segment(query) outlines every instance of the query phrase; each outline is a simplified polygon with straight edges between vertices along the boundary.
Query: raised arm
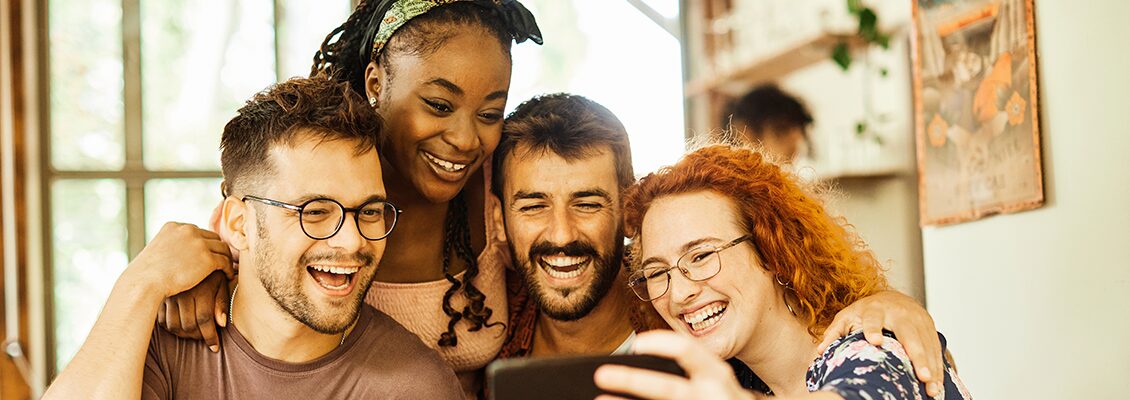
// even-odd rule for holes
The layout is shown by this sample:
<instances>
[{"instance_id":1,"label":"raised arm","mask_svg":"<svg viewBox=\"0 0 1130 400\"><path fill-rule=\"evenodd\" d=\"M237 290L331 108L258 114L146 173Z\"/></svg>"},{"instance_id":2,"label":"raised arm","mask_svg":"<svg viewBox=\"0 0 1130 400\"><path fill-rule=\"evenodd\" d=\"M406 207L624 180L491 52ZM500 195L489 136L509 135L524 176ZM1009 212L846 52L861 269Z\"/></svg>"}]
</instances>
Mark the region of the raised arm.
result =
<instances>
[{"instance_id":1,"label":"raised arm","mask_svg":"<svg viewBox=\"0 0 1130 400\"><path fill-rule=\"evenodd\" d=\"M222 274L214 273L190 289L165 299L163 306L158 308L157 323L167 331L181 338L203 340L214 353L221 347L216 326L226 326L229 293L227 281ZM210 219L210 229L220 235L221 240L228 242L220 225L223 201L215 209ZM228 246L234 268L238 269L238 250Z\"/></svg>"},{"instance_id":2,"label":"raised arm","mask_svg":"<svg viewBox=\"0 0 1130 400\"><path fill-rule=\"evenodd\" d=\"M883 329L894 333L905 350L914 368L915 374L920 381L926 384L928 394L935 396L941 393L944 379L944 372L942 348L932 317L916 300L897 291L884 291L859 300L840 312L826 330L819 348L822 353L830 343L857 330L862 330L867 341L877 347L884 343Z\"/></svg>"},{"instance_id":3,"label":"raised arm","mask_svg":"<svg viewBox=\"0 0 1130 400\"><path fill-rule=\"evenodd\" d=\"M215 270L224 270L230 277L234 272L231 267L229 250L216 234L188 224L167 223L152 241L127 267L115 284L109 298L90 333L77 354L48 389L43 399L138 399L141 395L144 364L155 317L165 298L192 287Z\"/></svg>"}]
</instances>

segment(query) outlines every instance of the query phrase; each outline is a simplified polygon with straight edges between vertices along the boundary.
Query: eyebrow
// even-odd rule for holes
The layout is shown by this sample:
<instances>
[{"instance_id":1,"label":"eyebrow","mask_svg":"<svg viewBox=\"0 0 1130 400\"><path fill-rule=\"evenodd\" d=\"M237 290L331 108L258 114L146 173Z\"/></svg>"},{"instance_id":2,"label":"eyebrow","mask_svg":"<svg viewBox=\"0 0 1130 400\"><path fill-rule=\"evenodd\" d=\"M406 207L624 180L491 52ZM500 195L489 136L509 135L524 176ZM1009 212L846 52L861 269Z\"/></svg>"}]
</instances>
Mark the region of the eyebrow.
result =
<instances>
[{"instance_id":1,"label":"eyebrow","mask_svg":"<svg viewBox=\"0 0 1130 400\"><path fill-rule=\"evenodd\" d=\"M317 199L330 199L341 202L328 195L313 193L315 194L309 194L302 196L290 203L291 204L300 206L309 201ZM387 201L387 197L384 195L375 194L368 197L358 204L359 205L374 201Z\"/></svg>"},{"instance_id":2,"label":"eyebrow","mask_svg":"<svg viewBox=\"0 0 1130 400\"><path fill-rule=\"evenodd\" d=\"M425 83L427 84L441 87L458 96L464 96L465 94L464 90L449 80L442 78L434 78ZM499 90L486 95L485 100L507 99L508 94L507 90Z\"/></svg>"},{"instance_id":3,"label":"eyebrow","mask_svg":"<svg viewBox=\"0 0 1130 400\"><path fill-rule=\"evenodd\" d=\"M680 255L684 254L691 249L710 241L719 241L721 240L713 237L705 237L688 242L682 246L679 252ZM641 266L645 266L652 263L657 262L663 262L662 257L654 256L647 259L640 263Z\"/></svg>"},{"instance_id":4,"label":"eyebrow","mask_svg":"<svg viewBox=\"0 0 1130 400\"><path fill-rule=\"evenodd\" d=\"M549 197L543 192L527 192L523 190L520 190L514 194L514 200L525 199L545 199Z\"/></svg>"},{"instance_id":5,"label":"eyebrow","mask_svg":"<svg viewBox=\"0 0 1130 400\"><path fill-rule=\"evenodd\" d=\"M574 193L572 197L574 198L593 197L600 197L610 202L612 199L611 195L606 191L602 189L598 188L593 188L580 191Z\"/></svg>"}]
</instances>

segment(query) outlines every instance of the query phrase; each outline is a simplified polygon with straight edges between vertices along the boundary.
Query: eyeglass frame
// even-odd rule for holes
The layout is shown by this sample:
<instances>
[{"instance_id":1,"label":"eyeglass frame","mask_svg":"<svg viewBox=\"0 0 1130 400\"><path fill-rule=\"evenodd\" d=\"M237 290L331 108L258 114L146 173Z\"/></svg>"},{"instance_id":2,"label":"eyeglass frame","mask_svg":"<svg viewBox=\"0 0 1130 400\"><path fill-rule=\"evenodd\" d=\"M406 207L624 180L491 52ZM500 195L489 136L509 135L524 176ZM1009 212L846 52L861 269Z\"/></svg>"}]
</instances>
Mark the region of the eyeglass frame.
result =
<instances>
[{"instance_id":1,"label":"eyeglass frame","mask_svg":"<svg viewBox=\"0 0 1130 400\"><path fill-rule=\"evenodd\" d=\"M738 238L719 246L716 246L708 244L697 246L680 255L674 266L668 266L663 272L666 277L666 286L663 292L649 299L643 298L635 287L639 285L647 285L648 280L646 276L635 279L630 278L636 273L629 275L628 285L637 298L646 302L650 302L660 298L670 291L671 283L671 277L670 270L677 269L687 279L693 282L701 282L706 281L716 276L722 269L720 254L718 261L718 269L709 276L698 279L691 278L689 269L680 265L685 257L693 253L699 248L705 246L714 246L713 254L717 255L722 251L754 238L752 234L746 234ZM642 268L637 272L642 272L646 268Z\"/></svg>"},{"instance_id":2,"label":"eyeglass frame","mask_svg":"<svg viewBox=\"0 0 1130 400\"><path fill-rule=\"evenodd\" d=\"M404 212L392 203L384 200L371 200L361 204L359 207L351 208L346 207L336 200L322 197L311 199L299 205L292 204L280 201L252 195L245 195L240 199L243 201L251 200L265 204L282 208L297 212L301 229L306 236L314 240L327 240L339 233L344 224L346 214L352 212L358 232L364 239L371 241L379 241L388 237L395 227L400 215ZM316 237L308 232L305 227L305 223L302 218L304 208L308 205L317 201L329 201L337 205L342 211L342 216L333 232L322 238ZM394 211L392 224L388 228L386 233L382 236L378 238L370 238L363 233L360 226L359 213L364 206L372 203L383 203L392 207Z\"/></svg>"}]
</instances>

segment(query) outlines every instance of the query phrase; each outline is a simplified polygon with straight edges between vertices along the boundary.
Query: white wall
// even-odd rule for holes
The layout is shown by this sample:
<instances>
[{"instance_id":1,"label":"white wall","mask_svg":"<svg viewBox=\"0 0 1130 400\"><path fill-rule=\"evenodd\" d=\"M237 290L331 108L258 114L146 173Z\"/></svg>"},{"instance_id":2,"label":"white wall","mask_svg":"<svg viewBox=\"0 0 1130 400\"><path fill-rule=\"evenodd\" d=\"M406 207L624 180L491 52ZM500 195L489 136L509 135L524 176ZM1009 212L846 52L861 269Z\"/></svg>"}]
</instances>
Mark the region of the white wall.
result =
<instances>
[{"instance_id":1,"label":"white wall","mask_svg":"<svg viewBox=\"0 0 1130 400\"><path fill-rule=\"evenodd\" d=\"M1126 380L1130 377L1130 131L1130 111L1126 110L1130 81L1130 47L1125 40L1130 34L1130 3L1123 0L1072 1L1036 0L1036 20L1041 96L1043 154L1047 203L1042 209L947 227L923 229L927 301L940 330L948 336L964 380L978 399L1128 399Z\"/></svg>"},{"instance_id":2,"label":"white wall","mask_svg":"<svg viewBox=\"0 0 1130 400\"><path fill-rule=\"evenodd\" d=\"M841 197L833 199L830 210L844 215L868 243L875 254L887 267L886 276L894 288L920 300L925 300L920 230L918 226L917 185L913 162L913 116L908 43L911 3L905 0L877 0L868 2L876 7L882 22L897 31L889 50L872 49L870 69L859 52L849 72L843 71L829 60L792 74L780 82L782 86L804 100L815 119L810 135L819 159L813 166L822 173L843 169L854 170L874 167L897 170L897 174L878 178L840 179L833 182ZM869 140L856 139L855 125L865 114L864 101L870 101L874 115L887 115L886 122L871 121L874 126L886 143L876 150ZM846 10L842 1L821 0L831 10ZM889 74L883 78L877 71L885 67ZM863 93L869 86L870 99Z\"/></svg>"}]
</instances>

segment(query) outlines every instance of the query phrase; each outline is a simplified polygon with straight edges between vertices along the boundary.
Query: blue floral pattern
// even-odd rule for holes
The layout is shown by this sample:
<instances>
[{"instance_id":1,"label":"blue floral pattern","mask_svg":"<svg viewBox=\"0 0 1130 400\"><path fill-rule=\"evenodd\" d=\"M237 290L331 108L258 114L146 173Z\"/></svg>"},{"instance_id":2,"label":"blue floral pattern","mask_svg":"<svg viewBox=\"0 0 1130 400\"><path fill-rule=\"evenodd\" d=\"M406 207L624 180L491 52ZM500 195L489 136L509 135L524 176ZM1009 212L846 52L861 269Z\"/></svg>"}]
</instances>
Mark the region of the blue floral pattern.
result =
<instances>
[{"instance_id":1,"label":"blue floral pattern","mask_svg":"<svg viewBox=\"0 0 1130 400\"><path fill-rule=\"evenodd\" d=\"M831 344L822 356L816 359L809 369L807 375L807 386L809 391L830 391L838 394L846 400L879 400L912 399L916 400L931 399L926 393L924 384L917 379L904 348L890 332L884 332L884 343L878 347L870 344L861 332L855 332L839 339ZM932 399L965 400L972 397L947 360L943 393ZM946 343L944 337L938 334L944 348Z\"/></svg>"}]
</instances>

